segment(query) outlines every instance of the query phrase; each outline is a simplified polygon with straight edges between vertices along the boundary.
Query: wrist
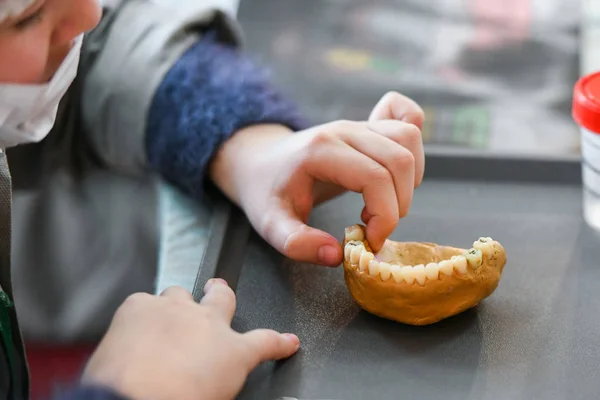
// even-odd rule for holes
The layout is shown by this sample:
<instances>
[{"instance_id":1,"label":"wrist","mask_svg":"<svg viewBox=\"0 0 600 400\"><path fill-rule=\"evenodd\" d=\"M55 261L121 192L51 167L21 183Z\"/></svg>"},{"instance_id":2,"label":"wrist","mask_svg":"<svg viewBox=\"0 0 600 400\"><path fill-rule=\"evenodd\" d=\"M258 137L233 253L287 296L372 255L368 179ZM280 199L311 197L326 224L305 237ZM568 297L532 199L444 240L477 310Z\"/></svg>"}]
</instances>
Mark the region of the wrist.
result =
<instances>
[{"instance_id":1,"label":"wrist","mask_svg":"<svg viewBox=\"0 0 600 400\"><path fill-rule=\"evenodd\" d=\"M217 152L209 166L209 176L212 182L233 202L238 206L242 207L244 187L253 182L253 166L266 156L265 149L270 145L286 138L293 134L292 130L286 126L275 124L259 124L244 128L236 132L230 139L225 142Z\"/></svg>"}]
</instances>

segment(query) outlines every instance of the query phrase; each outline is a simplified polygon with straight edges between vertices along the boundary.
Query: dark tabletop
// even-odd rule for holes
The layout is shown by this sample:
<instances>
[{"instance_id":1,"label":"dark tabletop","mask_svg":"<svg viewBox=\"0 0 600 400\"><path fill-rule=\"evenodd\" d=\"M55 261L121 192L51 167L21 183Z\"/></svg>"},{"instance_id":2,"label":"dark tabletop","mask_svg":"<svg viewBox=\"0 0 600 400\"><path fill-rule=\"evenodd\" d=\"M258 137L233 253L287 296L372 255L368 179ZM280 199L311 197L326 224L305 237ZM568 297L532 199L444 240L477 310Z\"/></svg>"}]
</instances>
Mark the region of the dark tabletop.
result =
<instances>
[{"instance_id":1,"label":"dark tabletop","mask_svg":"<svg viewBox=\"0 0 600 400\"><path fill-rule=\"evenodd\" d=\"M239 398L267 400L285 397L304 399L441 399L446 400L583 399L600 398L600 289L600 237L588 229L581 218L580 164L491 157L482 159L437 157L430 149L440 145L445 151L475 149L475 153L550 156L578 154L578 132L570 116L571 87L578 75L578 12L564 0L546 1L550 15L533 6L527 35L491 46L476 45L482 15L461 3L412 0L359 1L307 0L242 0L239 16L244 29L247 49L274 68L274 77L316 123L343 118L364 119L383 92L394 89L414 98L427 110L423 138L428 147L427 180L417 191L410 215L401 221L391 239L428 241L468 248L479 236L490 236L502 242L509 256L498 290L475 309L428 327L412 327L378 318L359 309L347 291L341 270L290 262L253 234L244 253L232 227L218 263L208 261L207 277L217 265L221 275L237 285L238 309L233 326L240 331L266 327L298 334L302 343L299 353L283 363L266 363L252 373ZM359 196L350 193L314 211L310 224L334 233L341 241L345 227L358 222L363 203ZM451 181L435 179L473 179L517 180L521 183ZM511 24L493 22L496 33L514 30ZM563 183L535 184L545 180Z\"/></svg>"},{"instance_id":2,"label":"dark tabletop","mask_svg":"<svg viewBox=\"0 0 600 400\"><path fill-rule=\"evenodd\" d=\"M238 310L233 326L239 330L267 327L298 334L302 343L300 352L285 362L264 364L251 375L240 399L274 399L282 397L305 399L474 399L590 399L600 397L600 237L589 230L581 218L581 190L579 186L443 181L429 179L417 191L410 215L401 221L391 239L427 241L468 248L479 236L491 236L505 246L509 258L497 291L476 308L440 323L424 327L412 327L379 318L360 310L350 296L343 280L342 268L332 269L295 263L283 258L255 235L251 236L238 286ZM345 226L358 222L362 204L361 196L349 194L316 209L310 223L335 234L341 241Z\"/></svg>"}]
</instances>

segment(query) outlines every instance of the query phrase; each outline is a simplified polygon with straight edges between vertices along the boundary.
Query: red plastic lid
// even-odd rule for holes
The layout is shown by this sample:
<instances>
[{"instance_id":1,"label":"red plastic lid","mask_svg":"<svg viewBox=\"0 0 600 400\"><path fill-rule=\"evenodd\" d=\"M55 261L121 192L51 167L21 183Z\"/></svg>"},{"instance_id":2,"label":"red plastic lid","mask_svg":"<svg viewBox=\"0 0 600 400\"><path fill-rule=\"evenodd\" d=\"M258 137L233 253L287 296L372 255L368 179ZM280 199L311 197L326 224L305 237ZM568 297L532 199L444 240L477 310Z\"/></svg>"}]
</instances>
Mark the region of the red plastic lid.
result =
<instances>
[{"instance_id":1,"label":"red plastic lid","mask_svg":"<svg viewBox=\"0 0 600 400\"><path fill-rule=\"evenodd\" d=\"M579 79L574 88L572 110L572 115L575 121L581 126L592 132L600 134L600 71L593 73L585 76Z\"/></svg>"}]
</instances>

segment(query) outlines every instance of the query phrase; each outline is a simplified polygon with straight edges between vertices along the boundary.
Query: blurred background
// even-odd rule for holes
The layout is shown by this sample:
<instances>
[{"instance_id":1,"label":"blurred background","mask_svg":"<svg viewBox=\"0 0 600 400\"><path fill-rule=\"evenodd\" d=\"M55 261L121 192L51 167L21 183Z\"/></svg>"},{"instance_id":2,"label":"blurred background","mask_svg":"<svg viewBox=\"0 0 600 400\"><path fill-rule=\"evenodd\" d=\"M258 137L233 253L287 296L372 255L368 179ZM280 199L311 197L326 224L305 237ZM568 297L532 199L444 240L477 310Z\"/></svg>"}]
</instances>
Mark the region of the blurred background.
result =
<instances>
[{"instance_id":1,"label":"blurred background","mask_svg":"<svg viewBox=\"0 0 600 400\"><path fill-rule=\"evenodd\" d=\"M586 4L578 0L387 0L370 1L350 0L241 0L238 16L246 35L246 49L272 68L276 78L289 94L300 101L306 113L317 123L343 118L366 119L371 108L386 90L395 90L414 98L426 111L426 120L423 135L430 150L453 151L469 151L556 157L578 153L578 131L570 118L571 92L581 70L582 7L593 7L594 1Z\"/></svg>"}]
</instances>

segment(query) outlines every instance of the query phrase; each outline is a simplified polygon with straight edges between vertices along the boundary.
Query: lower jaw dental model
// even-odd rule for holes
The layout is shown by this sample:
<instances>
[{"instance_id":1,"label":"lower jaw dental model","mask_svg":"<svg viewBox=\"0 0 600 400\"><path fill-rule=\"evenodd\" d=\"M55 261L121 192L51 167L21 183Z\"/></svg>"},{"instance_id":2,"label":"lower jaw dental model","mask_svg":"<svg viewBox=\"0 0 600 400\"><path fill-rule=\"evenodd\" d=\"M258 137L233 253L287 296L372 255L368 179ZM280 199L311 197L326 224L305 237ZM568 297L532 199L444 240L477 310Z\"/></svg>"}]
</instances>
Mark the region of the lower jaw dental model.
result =
<instances>
[{"instance_id":1,"label":"lower jaw dental model","mask_svg":"<svg viewBox=\"0 0 600 400\"><path fill-rule=\"evenodd\" d=\"M488 237L482 237L475 241L471 250L420 242L398 242L387 240L381 250L375 255L371 249L365 237L365 227L361 225L353 225L345 229L344 248L344 271L345 281L351 295L362 309L380 317L411 325L429 325L458 314L476 306L484 299L492 294L498 285L506 260L506 252L502 245Z\"/></svg>"}]
</instances>

